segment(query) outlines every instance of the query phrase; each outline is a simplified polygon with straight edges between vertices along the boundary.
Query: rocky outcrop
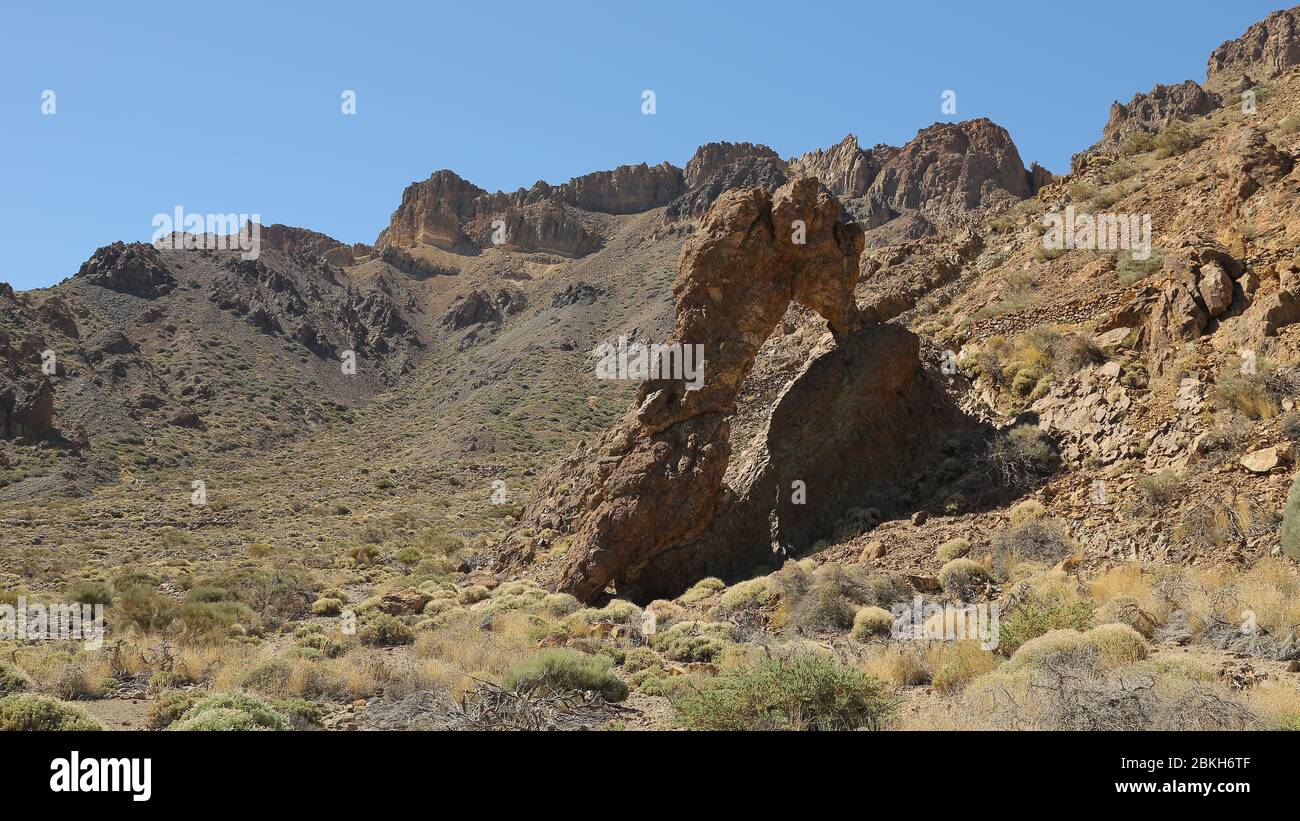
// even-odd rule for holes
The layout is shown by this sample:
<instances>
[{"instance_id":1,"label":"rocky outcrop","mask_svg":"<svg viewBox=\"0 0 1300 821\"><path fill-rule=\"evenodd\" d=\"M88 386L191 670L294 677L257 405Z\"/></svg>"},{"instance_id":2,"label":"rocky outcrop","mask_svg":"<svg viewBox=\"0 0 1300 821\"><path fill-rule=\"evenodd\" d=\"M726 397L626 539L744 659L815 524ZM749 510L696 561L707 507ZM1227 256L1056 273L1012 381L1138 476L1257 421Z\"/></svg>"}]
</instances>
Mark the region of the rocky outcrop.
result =
<instances>
[{"instance_id":1,"label":"rocky outcrop","mask_svg":"<svg viewBox=\"0 0 1300 821\"><path fill-rule=\"evenodd\" d=\"M1262 187L1287 175L1295 165L1292 158L1278 150L1261 132L1251 127L1242 125L1237 129L1218 161L1219 171L1229 182L1225 187L1226 205L1230 208L1247 199Z\"/></svg>"},{"instance_id":2,"label":"rocky outcrop","mask_svg":"<svg viewBox=\"0 0 1300 821\"><path fill-rule=\"evenodd\" d=\"M457 330L488 323L500 324L505 316L514 314L521 310L525 305L522 295L507 289L500 289L493 295L481 289L476 289L464 296L457 298L442 319L442 324L447 328Z\"/></svg>"},{"instance_id":3,"label":"rocky outcrop","mask_svg":"<svg viewBox=\"0 0 1300 821\"><path fill-rule=\"evenodd\" d=\"M860 149L856 135L849 134L840 143L826 150L817 149L789 162L790 174L815 177L834 194L843 199L852 199L864 196L879 172L883 159L877 152L882 150L897 154L897 149L881 146L871 150Z\"/></svg>"},{"instance_id":4,"label":"rocky outcrop","mask_svg":"<svg viewBox=\"0 0 1300 821\"><path fill-rule=\"evenodd\" d=\"M687 166L685 177L689 190L669 205L666 215L669 220L690 219L703 215L724 192L739 188L760 188L772 192L787 181L786 164L769 148L748 143L711 143L699 148Z\"/></svg>"},{"instance_id":5,"label":"rocky outcrop","mask_svg":"<svg viewBox=\"0 0 1300 821\"><path fill-rule=\"evenodd\" d=\"M1112 105L1108 121L1103 130L1100 147L1117 148L1128 138L1137 133L1158 133L1177 121L1184 121L1205 115L1220 107L1221 103L1217 96L1208 92L1194 81L1188 80L1176 85L1157 85L1149 92L1136 94L1127 105L1115 101Z\"/></svg>"},{"instance_id":6,"label":"rocky outcrop","mask_svg":"<svg viewBox=\"0 0 1300 821\"><path fill-rule=\"evenodd\" d=\"M355 264L357 256L370 253L370 246L360 243L350 246L326 235L306 229L277 224L260 227L260 240L262 248L317 259L327 264L339 267L345 267Z\"/></svg>"},{"instance_id":7,"label":"rocky outcrop","mask_svg":"<svg viewBox=\"0 0 1300 821\"><path fill-rule=\"evenodd\" d=\"M575 178L556 188L558 199L579 209L615 214L639 213L668 204L686 190L685 176L682 170L666 162L652 167L645 164L621 166L611 171L596 172Z\"/></svg>"},{"instance_id":8,"label":"rocky outcrop","mask_svg":"<svg viewBox=\"0 0 1300 821\"><path fill-rule=\"evenodd\" d=\"M1249 27L1243 35L1233 40L1225 42L1212 52L1208 61L1206 87L1221 93L1235 93L1261 82L1279 77L1300 63L1300 7L1274 12L1263 20Z\"/></svg>"},{"instance_id":9,"label":"rocky outcrop","mask_svg":"<svg viewBox=\"0 0 1300 821\"><path fill-rule=\"evenodd\" d=\"M165 269L157 249L145 243L135 243L127 244L120 241L97 249L90 259L83 263L75 277L85 282L119 292L146 298L154 298L165 294L175 287L177 283L173 276Z\"/></svg>"},{"instance_id":10,"label":"rocky outcrop","mask_svg":"<svg viewBox=\"0 0 1300 821\"><path fill-rule=\"evenodd\" d=\"M985 118L959 123L938 123L923 130L883 165L866 195L896 213L917 209L933 220L945 223L962 222L968 211L1000 203L1009 203L1031 196L1029 176L1015 146L1006 130Z\"/></svg>"},{"instance_id":11,"label":"rocky outcrop","mask_svg":"<svg viewBox=\"0 0 1300 821\"><path fill-rule=\"evenodd\" d=\"M1214 323L1228 312L1241 288L1237 283L1244 270L1242 264L1217 243L1203 239L1188 240L1170 251L1163 261L1163 277L1152 284L1142 286L1135 295L1098 325L1098 332L1103 333L1119 328L1137 328L1136 344L1158 357L1184 342L1195 339L1214 327Z\"/></svg>"},{"instance_id":12,"label":"rocky outcrop","mask_svg":"<svg viewBox=\"0 0 1300 821\"><path fill-rule=\"evenodd\" d=\"M598 248L601 240L565 209L562 201L550 199L555 192L543 183L531 193L522 190L512 195L503 193L490 194L446 169L434 173L428 180L410 185L404 192L401 204L391 217L389 226L377 238L375 248L382 253L393 247L411 247L422 243L457 252L468 253L495 246L526 252L541 251L568 256L582 256Z\"/></svg>"},{"instance_id":13,"label":"rocky outcrop","mask_svg":"<svg viewBox=\"0 0 1300 821\"><path fill-rule=\"evenodd\" d=\"M894 377L916 367L916 352L907 342L876 335L856 343L863 330L852 294L862 242L861 228L844 220L839 203L814 180L802 177L771 193L755 188L727 192L716 202L683 250L675 287L677 322L668 342L702 346L707 369L700 389L688 391L684 380L650 379L641 386L631 411L595 445L581 447L540 482L541 492L526 506L522 533L550 526L573 534L569 552L555 572L557 588L591 601L612 584L623 594L650 595L680 583L683 568L732 559L727 550L697 543L738 494L722 487L730 456L729 433L738 395L759 350L794 300L824 316L834 338L863 356L891 352L861 371L860 379L878 379L877 399L890 396ZM536 541L521 535L510 544L498 563L502 567L528 564L535 558ZM806 225L806 243L795 244L790 226L798 219ZM826 385L845 375L839 369Z\"/></svg>"}]
</instances>

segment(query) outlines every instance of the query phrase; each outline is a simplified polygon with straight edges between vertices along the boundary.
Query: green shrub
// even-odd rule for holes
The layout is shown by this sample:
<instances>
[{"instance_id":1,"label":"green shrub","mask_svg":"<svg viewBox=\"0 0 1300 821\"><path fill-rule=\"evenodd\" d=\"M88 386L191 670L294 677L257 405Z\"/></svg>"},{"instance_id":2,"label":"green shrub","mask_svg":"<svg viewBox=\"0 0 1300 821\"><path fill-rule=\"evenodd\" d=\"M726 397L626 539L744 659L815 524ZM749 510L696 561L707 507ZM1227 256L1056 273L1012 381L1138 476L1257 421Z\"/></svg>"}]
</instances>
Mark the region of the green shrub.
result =
<instances>
[{"instance_id":1,"label":"green shrub","mask_svg":"<svg viewBox=\"0 0 1300 821\"><path fill-rule=\"evenodd\" d=\"M255 616L248 605L234 601L187 601L179 610L177 616L184 628L186 638L192 641L221 641L235 632L241 632L255 621Z\"/></svg>"},{"instance_id":2,"label":"green shrub","mask_svg":"<svg viewBox=\"0 0 1300 821\"><path fill-rule=\"evenodd\" d=\"M203 694L197 691L177 690L171 690L161 693L150 709L148 719L148 725L150 729L159 730L165 729L177 721L200 700Z\"/></svg>"},{"instance_id":3,"label":"green shrub","mask_svg":"<svg viewBox=\"0 0 1300 821\"><path fill-rule=\"evenodd\" d=\"M550 615L562 617L575 612L581 608L581 603L572 595L565 593L553 593L545 596L542 601L542 609Z\"/></svg>"},{"instance_id":4,"label":"green shrub","mask_svg":"<svg viewBox=\"0 0 1300 821\"><path fill-rule=\"evenodd\" d=\"M178 731L286 731L292 729L289 720L264 700L236 690L205 696L187 710L179 720L170 725L170 729Z\"/></svg>"},{"instance_id":5,"label":"green shrub","mask_svg":"<svg viewBox=\"0 0 1300 821\"><path fill-rule=\"evenodd\" d=\"M1084 635L1097 648L1106 667L1116 667L1144 660L1148 656L1149 648L1146 640L1133 628L1127 625L1115 623L1108 623L1093 628Z\"/></svg>"},{"instance_id":6,"label":"green shrub","mask_svg":"<svg viewBox=\"0 0 1300 821\"><path fill-rule=\"evenodd\" d=\"M851 629L858 608L865 605L887 606L908 596L908 592L891 577L879 574L873 575L867 568L828 563L816 569L806 583L805 592L789 605L789 625L804 630L818 632L831 632ZM795 580L794 571L784 571L787 582Z\"/></svg>"},{"instance_id":7,"label":"green shrub","mask_svg":"<svg viewBox=\"0 0 1300 821\"><path fill-rule=\"evenodd\" d=\"M313 615L324 616L335 616L341 613L344 603L343 601L335 598L319 598L311 605L311 611Z\"/></svg>"},{"instance_id":8,"label":"green shrub","mask_svg":"<svg viewBox=\"0 0 1300 821\"><path fill-rule=\"evenodd\" d=\"M856 640L864 641L871 638L890 635L895 619L891 612L877 606L867 606L859 609L854 618L850 637Z\"/></svg>"},{"instance_id":9,"label":"green shrub","mask_svg":"<svg viewBox=\"0 0 1300 821\"><path fill-rule=\"evenodd\" d=\"M679 601L683 604L693 604L708 598L717 592L725 589L726 584L716 577L708 577L699 581L679 597Z\"/></svg>"},{"instance_id":10,"label":"green shrub","mask_svg":"<svg viewBox=\"0 0 1300 821\"><path fill-rule=\"evenodd\" d=\"M718 618L752 614L775 600L776 595L767 577L757 577L732 585L723 591L718 601L709 612L711 617Z\"/></svg>"},{"instance_id":11,"label":"green shrub","mask_svg":"<svg viewBox=\"0 0 1300 821\"><path fill-rule=\"evenodd\" d=\"M991 580L988 569L978 562L967 558L957 558L946 563L939 572L938 580L945 592L958 596L963 599L976 592L986 583Z\"/></svg>"},{"instance_id":12,"label":"green shrub","mask_svg":"<svg viewBox=\"0 0 1300 821\"><path fill-rule=\"evenodd\" d=\"M949 562L955 559L965 557L970 550L971 546L969 540L959 537L944 542L936 549L936 556L939 561L945 563Z\"/></svg>"},{"instance_id":13,"label":"green shrub","mask_svg":"<svg viewBox=\"0 0 1300 821\"><path fill-rule=\"evenodd\" d=\"M29 690L32 686L32 681L24 671L9 662L0 660L0 697Z\"/></svg>"},{"instance_id":14,"label":"green shrub","mask_svg":"<svg viewBox=\"0 0 1300 821\"><path fill-rule=\"evenodd\" d=\"M752 665L727 671L713 678L705 680L673 700L673 708L680 721L689 728L703 730L822 730L883 729L890 723L900 703L885 682L827 656L807 654L781 659L765 660Z\"/></svg>"},{"instance_id":15,"label":"green shrub","mask_svg":"<svg viewBox=\"0 0 1300 821\"><path fill-rule=\"evenodd\" d=\"M486 586L482 585L472 585L461 589L458 593L458 600L460 604L467 605L473 604L486 599L490 597L490 592Z\"/></svg>"},{"instance_id":16,"label":"green shrub","mask_svg":"<svg viewBox=\"0 0 1300 821\"><path fill-rule=\"evenodd\" d=\"M37 694L22 693L0 697L0 731L91 731L103 729L99 723L81 711L57 700Z\"/></svg>"},{"instance_id":17,"label":"green shrub","mask_svg":"<svg viewBox=\"0 0 1300 821\"><path fill-rule=\"evenodd\" d=\"M610 702L620 702L629 695L629 689L612 670L612 660L605 656L591 656L569 648L549 648L539 652L527 660L510 668L504 676L503 685L508 690L526 692L541 686L595 692Z\"/></svg>"},{"instance_id":18,"label":"green shrub","mask_svg":"<svg viewBox=\"0 0 1300 821\"><path fill-rule=\"evenodd\" d=\"M138 586L129 588L119 594L115 609L122 618L144 632L157 632L169 626L174 620L179 608L173 600L146 587Z\"/></svg>"},{"instance_id":19,"label":"green shrub","mask_svg":"<svg viewBox=\"0 0 1300 821\"><path fill-rule=\"evenodd\" d=\"M1156 473L1139 478L1136 483L1136 487L1144 502L1151 507L1158 510L1167 506L1178 499L1183 494L1183 483L1180 477L1172 470L1167 468Z\"/></svg>"},{"instance_id":20,"label":"green shrub","mask_svg":"<svg viewBox=\"0 0 1300 821\"><path fill-rule=\"evenodd\" d=\"M725 622L680 621L651 637L651 646L666 658L680 662L712 662L718 660L734 637L735 627Z\"/></svg>"},{"instance_id":21,"label":"green shrub","mask_svg":"<svg viewBox=\"0 0 1300 821\"><path fill-rule=\"evenodd\" d=\"M656 667L663 668L662 659L655 651L647 647L637 647L627 651L622 664L625 674L633 674Z\"/></svg>"},{"instance_id":22,"label":"green shrub","mask_svg":"<svg viewBox=\"0 0 1300 821\"><path fill-rule=\"evenodd\" d=\"M112 590L106 585L98 582L82 581L72 585L68 594L71 601L84 605L98 605L107 607L112 603L113 595Z\"/></svg>"},{"instance_id":23,"label":"green shrub","mask_svg":"<svg viewBox=\"0 0 1300 821\"><path fill-rule=\"evenodd\" d=\"M1011 674L1020 670L1036 670L1050 666L1083 674L1100 668L1100 654L1096 645L1090 642L1083 633L1073 629L1059 629L1050 631L1027 641L1016 649L1002 669Z\"/></svg>"},{"instance_id":24,"label":"green shrub","mask_svg":"<svg viewBox=\"0 0 1300 821\"><path fill-rule=\"evenodd\" d=\"M389 646L408 645L414 643L414 635L411 629L400 619L391 615L380 613L375 613L367 616L363 623L358 627L357 634L358 640L363 644L370 646Z\"/></svg>"},{"instance_id":25,"label":"green shrub","mask_svg":"<svg viewBox=\"0 0 1300 821\"><path fill-rule=\"evenodd\" d=\"M997 651L1009 656L1026 643L1053 630L1085 630L1093 619L1092 605L1084 600L1068 602L1056 597L1029 595L1000 617Z\"/></svg>"}]
</instances>

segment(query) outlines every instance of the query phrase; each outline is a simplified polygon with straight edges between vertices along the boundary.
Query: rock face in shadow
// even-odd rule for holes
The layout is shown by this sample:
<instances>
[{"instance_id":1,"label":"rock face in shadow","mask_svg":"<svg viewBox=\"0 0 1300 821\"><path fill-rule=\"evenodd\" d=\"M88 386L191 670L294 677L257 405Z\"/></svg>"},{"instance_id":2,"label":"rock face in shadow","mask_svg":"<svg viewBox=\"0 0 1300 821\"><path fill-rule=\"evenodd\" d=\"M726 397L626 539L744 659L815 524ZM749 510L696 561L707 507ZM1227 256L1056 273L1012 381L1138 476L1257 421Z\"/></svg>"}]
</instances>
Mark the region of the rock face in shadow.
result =
<instances>
[{"instance_id":1,"label":"rock face in shadow","mask_svg":"<svg viewBox=\"0 0 1300 821\"><path fill-rule=\"evenodd\" d=\"M688 567L752 561L754 547L765 553L770 540L749 541L750 526L728 546L704 539L725 511L749 518L737 501L772 509L766 484L785 480L779 471L768 474L758 465L739 491L722 485L731 456L730 429L739 393L759 351L793 300L823 316L838 346L834 354L813 362L773 413L771 464L790 464L799 445L816 439L810 452L825 457L828 449L855 437L865 447L876 436L906 441L886 426L876 426L872 406L887 414L918 365L916 338L903 330L872 327L865 331L853 296L862 244L861 227L846 220L838 202L814 180L801 177L770 194L761 188L729 191L717 201L682 252L675 289L677 321L668 342L702 346L706 365L702 388L689 391L684 380L653 378L642 384L631 411L594 446L584 446L552 469L524 510L521 533L550 528L572 534L569 551L553 572L556 588L588 601L602 595L611 584L622 594L647 595L675 587ZM786 512L792 538L799 542L825 524L827 505L821 500L805 514ZM537 545L523 535L508 543L497 565L503 569L532 563ZM842 413L845 432L838 439L819 430L818 413ZM810 477L810 483L831 496L846 477ZM804 224L803 244L796 242L795 224ZM876 433L859 430L854 420L868 424ZM813 463L804 461L793 469L812 471Z\"/></svg>"},{"instance_id":2,"label":"rock face in shadow","mask_svg":"<svg viewBox=\"0 0 1300 821\"><path fill-rule=\"evenodd\" d=\"M699 538L656 555L625 594L639 600L674 595L704 576L740 577L810 549L817 540L829 537L850 509L874 509L889 518L903 513L917 474L917 464L937 449L954 428L945 422L952 410L939 391L919 370L919 338L900 326L867 324L829 348L814 354L800 374L783 388L760 436L734 457L741 469L723 490L716 515Z\"/></svg>"}]
</instances>

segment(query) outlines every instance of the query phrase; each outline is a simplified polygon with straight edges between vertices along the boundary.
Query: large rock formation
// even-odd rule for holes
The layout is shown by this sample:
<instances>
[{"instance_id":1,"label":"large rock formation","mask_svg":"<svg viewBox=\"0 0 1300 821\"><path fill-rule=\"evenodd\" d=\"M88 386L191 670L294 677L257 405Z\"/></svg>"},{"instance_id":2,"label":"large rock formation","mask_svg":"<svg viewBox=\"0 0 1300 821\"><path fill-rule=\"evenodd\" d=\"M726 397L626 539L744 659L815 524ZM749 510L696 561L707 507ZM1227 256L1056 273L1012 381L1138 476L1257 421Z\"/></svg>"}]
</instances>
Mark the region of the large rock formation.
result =
<instances>
[{"instance_id":1,"label":"large rock formation","mask_svg":"<svg viewBox=\"0 0 1300 821\"><path fill-rule=\"evenodd\" d=\"M769 513L776 517L788 543L804 543L832 520L846 487L865 488L861 458L874 447L907 441L900 428L874 423L894 413L918 367L916 338L902 329L863 325L852 295L863 241L860 227L844 219L839 203L814 180L802 177L770 193L758 187L727 192L716 202L683 250L675 287L677 322L668 342L703 346L706 366L702 388L688 391L684 381L652 378L643 384L629 413L594 446L584 446L553 469L525 510L521 535L510 542L498 565L517 568L534 560L537 544L524 534L547 527L572 533L571 548L554 575L557 588L590 601L613 584L620 594L645 597L671 591L700 569L750 566L770 556ZM759 351L793 300L823 316L836 344L811 363L779 399L758 448L750 454L734 488L722 485L731 457L730 430L738 396ZM773 497L793 479L804 481L819 503L796 513ZM804 244L794 241L796 220L805 226ZM858 460L851 480L844 469L846 459ZM764 538L752 538L756 523Z\"/></svg>"},{"instance_id":2,"label":"large rock formation","mask_svg":"<svg viewBox=\"0 0 1300 821\"><path fill-rule=\"evenodd\" d=\"M162 264L158 250L151 245L143 243L127 244L120 241L97 249L90 259L83 263L76 276L84 281L119 292L146 298L158 297L173 289L177 282Z\"/></svg>"},{"instance_id":3,"label":"large rock formation","mask_svg":"<svg viewBox=\"0 0 1300 821\"><path fill-rule=\"evenodd\" d=\"M497 245L513 250L550 252L567 256L581 256L599 247L600 239L592 233L557 200L551 199L552 190L535 188L535 195L523 190L512 195L500 192L491 194L446 169L434 173L428 180L408 186L388 226L377 238L375 248L382 252L392 247L409 247L423 243L458 252L472 252ZM504 233L497 230L504 223Z\"/></svg>"},{"instance_id":4,"label":"large rock formation","mask_svg":"<svg viewBox=\"0 0 1300 821\"><path fill-rule=\"evenodd\" d=\"M1052 178L1043 168L1027 171L1008 132L985 118L958 123L938 123L924 130L900 149L882 144L864 151L852 134L831 149L811 152L789 162L790 173L814 176L845 202L845 206L870 229L906 214L924 215L928 220L942 225L963 224L974 210L1027 198Z\"/></svg>"},{"instance_id":5,"label":"large rock formation","mask_svg":"<svg viewBox=\"0 0 1300 821\"><path fill-rule=\"evenodd\" d=\"M265 250L273 250L319 260L337 267L345 267L355 264L357 256L370 253L372 249L367 245L360 243L350 246L324 234L307 229L277 224L260 227L260 236L261 248Z\"/></svg>"},{"instance_id":6,"label":"large rock formation","mask_svg":"<svg viewBox=\"0 0 1300 821\"><path fill-rule=\"evenodd\" d=\"M1150 92L1136 94L1127 105L1115 101L1112 105L1108 122L1103 130L1102 145L1116 149L1130 136L1137 133L1158 133L1177 121L1186 121L1209 113L1221 106L1218 97L1208 92L1193 80L1187 80L1182 83L1170 86L1158 84Z\"/></svg>"},{"instance_id":7,"label":"large rock formation","mask_svg":"<svg viewBox=\"0 0 1300 821\"><path fill-rule=\"evenodd\" d=\"M761 188L770 192L784 184L788 180L786 163L768 147L754 144L721 142L702 145L687 165L684 177L688 190L670 204L666 213L668 219L673 220L694 218L703 215L724 192L739 188Z\"/></svg>"},{"instance_id":8,"label":"large rock formation","mask_svg":"<svg viewBox=\"0 0 1300 821\"><path fill-rule=\"evenodd\" d=\"M1263 20L1252 25L1237 39L1225 42L1213 51L1208 60L1206 87L1220 93L1234 93L1250 87L1257 83L1276 78L1300 64L1300 6L1289 9L1276 11Z\"/></svg>"}]
</instances>

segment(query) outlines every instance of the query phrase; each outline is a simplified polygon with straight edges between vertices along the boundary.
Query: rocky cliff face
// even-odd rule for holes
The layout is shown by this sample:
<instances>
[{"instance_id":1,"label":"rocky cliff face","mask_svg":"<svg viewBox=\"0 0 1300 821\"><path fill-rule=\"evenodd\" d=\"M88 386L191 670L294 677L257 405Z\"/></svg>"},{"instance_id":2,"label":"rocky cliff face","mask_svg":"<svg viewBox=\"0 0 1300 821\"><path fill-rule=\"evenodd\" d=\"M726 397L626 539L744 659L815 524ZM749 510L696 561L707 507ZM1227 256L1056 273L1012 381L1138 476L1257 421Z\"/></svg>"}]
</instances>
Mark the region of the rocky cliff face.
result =
<instances>
[{"instance_id":1,"label":"rocky cliff face","mask_svg":"<svg viewBox=\"0 0 1300 821\"><path fill-rule=\"evenodd\" d=\"M584 447L557 466L525 509L524 533L551 526L573 534L572 546L556 572L558 588L590 601L613 583L622 595L646 597L669 591L702 567L731 566L761 558L768 544L730 535L721 543L704 535L728 530L719 518L734 515L746 521L745 534L772 512L771 483L787 480L783 472L753 471L738 489L722 486L731 455L729 436L737 398L763 344L794 300L821 314L843 349L839 359L814 365L806 381L823 385L826 390L798 390L781 406L799 407L765 437L774 454L763 461L808 474L821 493L816 508L825 518L842 498L835 488L844 459L862 454L872 436L850 421L860 448L843 448L837 458L817 467L821 478L813 479L811 464L788 458L811 431L803 429L811 419L825 419L826 407L811 407L808 397L844 406L845 419L860 422L889 408L919 368L915 338L898 329L864 331L852 293L862 246L861 228L845 220L838 202L813 179L802 177L770 193L758 187L731 191L719 198L683 251L675 288L677 322L668 342L703 346L707 370L702 388L687 391L684 381L654 378L643 384L630 412L593 447ZM521 537L501 555L501 567L532 562L537 544ZM850 361L873 363L856 369L862 383L846 394L830 387ZM806 225L806 244L794 243L791 227L797 219ZM820 519L816 515L803 522L803 538L817 529ZM867 425L876 435L889 428Z\"/></svg>"},{"instance_id":2,"label":"rocky cliff face","mask_svg":"<svg viewBox=\"0 0 1300 821\"><path fill-rule=\"evenodd\" d=\"M722 143L708 144L699 148L687 166L684 176L689 190L671 203L666 212L667 219L673 220L694 218L703 215L724 192L734 189L751 187L774 191L788 180L787 165L769 148L748 143Z\"/></svg>"},{"instance_id":3,"label":"rocky cliff face","mask_svg":"<svg viewBox=\"0 0 1300 821\"><path fill-rule=\"evenodd\" d=\"M1279 77L1300 63L1300 7L1273 12L1267 18L1249 27L1241 37L1225 42L1213 51L1208 59L1206 88L1224 94L1236 93L1255 84Z\"/></svg>"},{"instance_id":4,"label":"rocky cliff face","mask_svg":"<svg viewBox=\"0 0 1300 821\"><path fill-rule=\"evenodd\" d=\"M1030 196L1029 176L1015 146L1006 130L984 118L955 124L940 123L923 130L883 165L866 195L896 213L917 210L941 223L962 222L965 213L985 206L1010 203Z\"/></svg>"},{"instance_id":5,"label":"rocky cliff face","mask_svg":"<svg viewBox=\"0 0 1300 821\"><path fill-rule=\"evenodd\" d=\"M830 149L811 152L790 162L790 173L813 176L845 202L845 207L868 228L876 228L904 214L921 215L940 226L967 223L972 212L988 206L1004 205L1031 195L1051 178L1049 173L1039 167L1027 172L1007 131L985 119L954 124L940 123L923 130L902 148L880 145L866 151L852 134Z\"/></svg>"},{"instance_id":6,"label":"rocky cliff face","mask_svg":"<svg viewBox=\"0 0 1300 821\"><path fill-rule=\"evenodd\" d=\"M864 196L880 171L881 165L898 152L888 145L869 150L860 149L856 135L849 134L838 144L828 149L817 149L789 162L792 175L804 175L816 178L832 193L843 199L854 199Z\"/></svg>"},{"instance_id":7,"label":"rocky cliff face","mask_svg":"<svg viewBox=\"0 0 1300 821\"><path fill-rule=\"evenodd\" d=\"M1103 130L1102 145L1117 147L1128 137L1136 133L1157 133L1176 121L1184 121L1207 114L1220 106L1220 100L1191 79L1180 84L1169 86L1157 84L1151 92L1136 94L1127 105L1117 102L1113 103L1108 121Z\"/></svg>"},{"instance_id":8,"label":"rocky cliff face","mask_svg":"<svg viewBox=\"0 0 1300 821\"><path fill-rule=\"evenodd\" d=\"M369 254L374 250L369 246L362 243L350 246L324 234L306 229L277 224L260 227L260 240L262 248L319 260L336 267L346 267L355 264L358 258Z\"/></svg>"}]
</instances>

